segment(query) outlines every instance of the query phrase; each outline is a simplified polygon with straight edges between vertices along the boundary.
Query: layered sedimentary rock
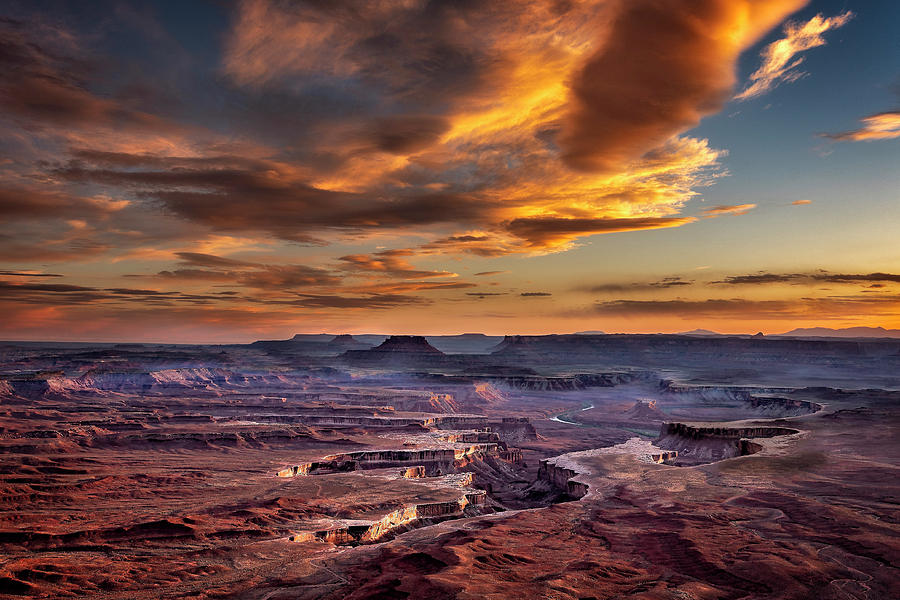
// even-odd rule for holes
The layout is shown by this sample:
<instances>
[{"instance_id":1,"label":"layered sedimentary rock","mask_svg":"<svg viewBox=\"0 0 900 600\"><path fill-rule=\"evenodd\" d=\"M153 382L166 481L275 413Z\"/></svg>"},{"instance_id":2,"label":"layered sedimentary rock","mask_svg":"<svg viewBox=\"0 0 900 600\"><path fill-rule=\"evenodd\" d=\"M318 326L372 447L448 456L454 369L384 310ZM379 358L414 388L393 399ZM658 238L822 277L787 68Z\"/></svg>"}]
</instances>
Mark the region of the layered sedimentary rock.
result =
<instances>
[{"instance_id":1,"label":"layered sedimentary rock","mask_svg":"<svg viewBox=\"0 0 900 600\"><path fill-rule=\"evenodd\" d=\"M495 384L515 389L533 391L568 391L585 389L593 387L611 387L624 383L628 383L635 380L638 376L628 373L602 373L592 374L588 373L565 376L507 376L500 378L491 378Z\"/></svg>"},{"instance_id":2,"label":"layered sedimentary rock","mask_svg":"<svg viewBox=\"0 0 900 600\"><path fill-rule=\"evenodd\" d=\"M659 437L654 443L661 448L678 451L679 464L686 465L707 463L755 453L763 448L752 439L792 435L800 433L797 429L769 426L735 426L697 425L681 423L664 423L661 428Z\"/></svg>"},{"instance_id":3,"label":"layered sedimentary rock","mask_svg":"<svg viewBox=\"0 0 900 600\"><path fill-rule=\"evenodd\" d=\"M648 441L633 437L623 443L607 447L568 453L541 461L538 473L538 481L544 481L573 498L582 498L589 492L589 485L582 479L591 472L585 465L585 460L598 456L618 454L632 456L635 460L645 463L670 464L680 455L677 451L665 450Z\"/></svg>"},{"instance_id":4,"label":"layered sedimentary rock","mask_svg":"<svg viewBox=\"0 0 900 600\"><path fill-rule=\"evenodd\" d=\"M474 514L478 514L479 507L485 506L486 494L481 490L468 490L455 500L432 502L426 502L405 506L390 512L376 521L351 521L325 529L297 533L292 536L292 541L303 542L317 540L337 545L353 545L378 542L401 528L412 528L424 523L463 516L470 507Z\"/></svg>"},{"instance_id":5,"label":"layered sedimentary rock","mask_svg":"<svg viewBox=\"0 0 900 600\"><path fill-rule=\"evenodd\" d=\"M497 432L506 441L519 441L536 439L537 435L535 430L528 418L520 417L487 418L478 416L463 416L446 415L435 418L433 424L440 429L488 429L493 432Z\"/></svg>"},{"instance_id":6,"label":"layered sedimentary rock","mask_svg":"<svg viewBox=\"0 0 900 600\"><path fill-rule=\"evenodd\" d=\"M400 473L401 477L410 479L417 478L424 478L426 475L425 467L420 465L416 466L410 467L402 469Z\"/></svg>"},{"instance_id":7,"label":"layered sedimentary rock","mask_svg":"<svg viewBox=\"0 0 900 600\"><path fill-rule=\"evenodd\" d=\"M344 334L335 336L332 340L327 343L329 350L333 350L336 354L344 352L348 350L356 350L369 349L373 346L355 339L352 335Z\"/></svg>"},{"instance_id":8,"label":"layered sedimentary rock","mask_svg":"<svg viewBox=\"0 0 900 600\"><path fill-rule=\"evenodd\" d=\"M657 406L656 401L649 401L637 400L633 406L625 413L625 417L630 420L645 421L653 421L664 420L668 418L666 414L661 411Z\"/></svg>"},{"instance_id":9,"label":"layered sedimentary rock","mask_svg":"<svg viewBox=\"0 0 900 600\"><path fill-rule=\"evenodd\" d=\"M719 344L686 347L656 339L633 354L682 360L719 353L742 364L730 370L705 361L700 371L666 367L700 387L676 384L660 390L661 374L612 389L550 390L562 381L583 385L573 373L651 368L608 347L585 358L570 353L561 368L514 358L445 356L437 369L354 368L352 378L320 360L313 371L298 353L282 355L257 347L146 349L100 348L6 350L0 394L0 497L0 590L45 598L237 597L256 600L304 596L337 599L384 597L620 597L649 594L664 597L897 597L896 535L890 499L896 497L897 430L900 393L867 388L896 374L874 381L851 365L845 389L805 388L790 377L809 373L808 364L831 365L832 356L804 354L803 364L788 364L789 378L746 375L762 354L743 355ZM636 458L599 455L626 451L620 447L580 453L572 450L621 442L660 416L641 398L656 399L671 419L692 428L672 432L686 450L713 442L728 445L728 455L757 455L697 469L667 468L677 450L639 446ZM380 457L361 464L355 451L452 450L445 477L415 459L374 471ZM590 405L580 428L542 418ZM494 453L468 455L460 467L454 448L496 444ZM766 439L759 427L795 428L803 433ZM107 390L72 384L87 371ZM379 544L337 551L321 539L342 545ZM786 417L778 422L735 421L763 416ZM715 428L737 428L742 431L718 437ZM810 414L818 401L829 406L825 413ZM583 501L542 508L581 495ZM427 408L429 414L404 412L407 407ZM304 547L288 547L291 536Z\"/></svg>"},{"instance_id":10,"label":"layered sedimentary rock","mask_svg":"<svg viewBox=\"0 0 900 600\"><path fill-rule=\"evenodd\" d=\"M521 462L521 451L507 448L505 444L488 443L452 448L435 448L368 450L329 455L320 460L298 464L278 471L277 476L286 477L397 467L413 464L431 476L450 473L476 460L480 460L487 456L492 456L511 462Z\"/></svg>"},{"instance_id":11,"label":"layered sedimentary rock","mask_svg":"<svg viewBox=\"0 0 900 600\"><path fill-rule=\"evenodd\" d=\"M392 336L376 347L368 350L350 350L341 355L341 359L353 363L404 366L435 364L440 364L445 357L444 353L430 345L423 336Z\"/></svg>"},{"instance_id":12,"label":"layered sedimentary rock","mask_svg":"<svg viewBox=\"0 0 900 600\"><path fill-rule=\"evenodd\" d=\"M573 498L580 498L586 495L588 491L588 484L573 479L580 473L576 470L556 464L554 459L541 460L537 479L546 481L556 488Z\"/></svg>"},{"instance_id":13,"label":"layered sedimentary rock","mask_svg":"<svg viewBox=\"0 0 900 600\"><path fill-rule=\"evenodd\" d=\"M244 374L221 368L179 368L147 371L92 369L77 377L67 377L62 374L36 374L30 377L11 381L14 393L33 395L39 392L77 393L119 392L153 394L169 394L190 391L195 394L214 393L219 390L252 389L270 386L289 387L302 385L306 380L271 374Z\"/></svg>"}]
</instances>

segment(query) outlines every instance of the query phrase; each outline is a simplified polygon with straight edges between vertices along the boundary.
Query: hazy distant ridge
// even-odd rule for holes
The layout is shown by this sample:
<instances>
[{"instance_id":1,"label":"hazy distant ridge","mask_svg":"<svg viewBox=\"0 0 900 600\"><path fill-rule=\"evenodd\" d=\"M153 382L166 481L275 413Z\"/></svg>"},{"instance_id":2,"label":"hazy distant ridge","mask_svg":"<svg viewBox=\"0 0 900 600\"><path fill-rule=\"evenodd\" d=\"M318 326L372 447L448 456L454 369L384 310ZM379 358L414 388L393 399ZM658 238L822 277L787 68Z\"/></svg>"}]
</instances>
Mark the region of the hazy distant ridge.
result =
<instances>
[{"instance_id":1,"label":"hazy distant ridge","mask_svg":"<svg viewBox=\"0 0 900 600\"><path fill-rule=\"evenodd\" d=\"M831 337L854 338L900 338L900 329L886 329L882 327L856 327L837 329L821 327L815 327L813 328L798 328L782 334L777 334L781 336L802 337Z\"/></svg>"}]
</instances>

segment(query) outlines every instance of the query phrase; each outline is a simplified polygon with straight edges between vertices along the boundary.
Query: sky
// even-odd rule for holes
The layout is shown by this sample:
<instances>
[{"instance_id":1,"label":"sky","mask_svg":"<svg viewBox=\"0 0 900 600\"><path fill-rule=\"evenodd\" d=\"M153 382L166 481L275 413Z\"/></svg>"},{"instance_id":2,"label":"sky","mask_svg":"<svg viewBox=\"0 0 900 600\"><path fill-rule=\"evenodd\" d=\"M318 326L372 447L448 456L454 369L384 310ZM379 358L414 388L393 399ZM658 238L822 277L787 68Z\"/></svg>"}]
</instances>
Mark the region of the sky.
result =
<instances>
[{"instance_id":1,"label":"sky","mask_svg":"<svg viewBox=\"0 0 900 600\"><path fill-rule=\"evenodd\" d=\"M797 327L900 326L900 3L890 1L718 0L293 1L51 2L3 2L0 17L0 340L236 342L289 337L295 333L545 334L593 330L628 333L676 332L700 328L729 333L781 333Z\"/></svg>"}]
</instances>

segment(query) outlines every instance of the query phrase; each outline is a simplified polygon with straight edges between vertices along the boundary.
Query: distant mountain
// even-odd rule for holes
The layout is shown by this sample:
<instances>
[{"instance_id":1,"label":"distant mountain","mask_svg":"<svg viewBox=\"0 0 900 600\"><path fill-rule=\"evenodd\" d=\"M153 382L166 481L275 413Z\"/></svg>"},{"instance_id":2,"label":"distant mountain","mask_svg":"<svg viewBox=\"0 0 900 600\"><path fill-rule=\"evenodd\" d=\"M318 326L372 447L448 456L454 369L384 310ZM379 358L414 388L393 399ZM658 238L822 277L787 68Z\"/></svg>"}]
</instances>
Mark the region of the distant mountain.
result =
<instances>
[{"instance_id":1,"label":"distant mountain","mask_svg":"<svg viewBox=\"0 0 900 600\"><path fill-rule=\"evenodd\" d=\"M895 338L900 339L900 329L886 329L882 327L856 327L837 329L821 327L813 328L798 328L782 334L778 334L779 337L829 337L852 338Z\"/></svg>"},{"instance_id":2,"label":"distant mountain","mask_svg":"<svg viewBox=\"0 0 900 600\"><path fill-rule=\"evenodd\" d=\"M586 330L588 331L583 331L577 332L576 331L574 335L605 335L607 334L603 331L597 330Z\"/></svg>"},{"instance_id":3,"label":"distant mountain","mask_svg":"<svg viewBox=\"0 0 900 600\"><path fill-rule=\"evenodd\" d=\"M463 333L465 334L452 335L425 336L428 343L444 353L486 353L494 346L502 341L502 336L490 336L480 333ZM333 348L339 345L354 343L358 345L352 347L348 345L344 349L359 349L376 346L387 340L390 336L383 334L354 334L352 337L346 334L336 336L331 334L297 334L289 341L295 343L312 344L311 348L318 344L327 344Z\"/></svg>"},{"instance_id":4,"label":"distant mountain","mask_svg":"<svg viewBox=\"0 0 900 600\"><path fill-rule=\"evenodd\" d=\"M345 339L346 334L297 334L292 337L290 341L294 342L311 343L327 343L331 342L336 338ZM381 334L357 334L352 336L355 341L370 346L374 346L380 344L389 336Z\"/></svg>"},{"instance_id":5,"label":"distant mountain","mask_svg":"<svg viewBox=\"0 0 900 600\"><path fill-rule=\"evenodd\" d=\"M295 334L291 339L291 341L298 342L318 342L325 343L331 341L335 336L332 334Z\"/></svg>"},{"instance_id":6,"label":"distant mountain","mask_svg":"<svg viewBox=\"0 0 900 600\"><path fill-rule=\"evenodd\" d=\"M342 351L354 349L368 349L373 346L357 340L351 335L347 334L341 334L336 336L332 340L327 343L328 347L336 351Z\"/></svg>"},{"instance_id":7,"label":"distant mountain","mask_svg":"<svg viewBox=\"0 0 900 600\"><path fill-rule=\"evenodd\" d=\"M424 336L412 336L400 335L390 337L381 344L368 352L379 353L398 353L421 354L443 354L441 351L431 345Z\"/></svg>"},{"instance_id":8,"label":"distant mountain","mask_svg":"<svg viewBox=\"0 0 900 600\"><path fill-rule=\"evenodd\" d=\"M709 330L703 329L695 329L690 331L680 332L676 335L697 336L721 336L725 334L723 334Z\"/></svg>"}]
</instances>

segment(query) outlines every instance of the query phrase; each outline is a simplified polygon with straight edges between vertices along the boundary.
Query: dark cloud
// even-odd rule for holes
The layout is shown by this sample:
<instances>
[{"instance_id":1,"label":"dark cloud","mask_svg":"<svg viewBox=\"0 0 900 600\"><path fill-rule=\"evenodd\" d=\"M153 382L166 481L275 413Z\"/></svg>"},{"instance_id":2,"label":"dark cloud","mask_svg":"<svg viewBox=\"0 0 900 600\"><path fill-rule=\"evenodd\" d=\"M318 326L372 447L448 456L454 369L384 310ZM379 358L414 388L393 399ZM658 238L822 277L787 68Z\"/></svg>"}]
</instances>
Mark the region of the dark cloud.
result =
<instances>
[{"instance_id":1,"label":"dark cloud","mask_svg":"<svg viewBox=\"0 0 900 600\"><path fill-rule=\"evenodd\" d=\"M486 234L482 235L456 235L437 239L419 247L426 252L435 252L453 254L470 254L485 257L493 257L505 255L511 252L509 245L504 243L500 236L496 235Z\"/></svg>"},{"instance_id":2,"label":"dark cloud","mask_svg":"<svg viewBox=\"0 0 900 600\"><path fill-rule=\"evenodd\" d=\"M409 115L404 116L380 118L372 122L371 130L367 132L368 136L379 150L392 153L405 154L422 149L437 141L440 137L450 126L448 119L441 117Z\"/></svg>"},{"instance_id":3,"label":"dark cloud","mask_svg":"<svg viewBox=\"0 0 900 600\"><path fill-rule=\"evenodd\" d=\"M208 254L191 252L176 252L175 255L179 257L184 263L194 266L207 267L231 267L260 266L256 263L245 262Z\"/></svg>"},{"instance_id":4,"label":"dark cloud","mask_svg":"<svg viewBox=\"0 0 900 600\"><path fill-rule=\"evenodd\" d=\"M308 243L320 243L315 233L325 230L360 230L482 220L492 206L474 196L437 192L399 191L388 195L341 192L317 188L301 181L294 169L279 163L222 156L219 166L209 159L150 155L92 154L82 152L79 159L54 170L55 175L70 181L97 183L116 187L125 186L134 196L159 201L174 214L222 231L263 231L287 240ZM98 158L100 165L86 165L87 158ZM105 168L115 163L120 168Z\"/></svg>"},{"instance_id":5,"label":"dark cloud","mask_svg":"<svg viewBox=\"0 0 900 600\"><path fill-rule=\"evenodd\" d=\"M63 275L50 273L32 273L28 272L8 271L0 271L0 276L29 277L27 278L40 277L52 277L54 278L59 277L63 277Z\"/></svg>"},{"instance_id":6,"label":"dark cloud","mask_svg":"<svg viewBox=\"0 0 900 600\"><path fill-rule=\"evenodd\" d=\"M900 283L900 274L884 273L857 274L846 274L816 273L811 275L812 278L820 281L824 281L840 283L865 282L885 282Z\"/></svg>"},{"instance_id":7,"label":"dark cloud","mask_svg":"<svg viewBox=\"0 0 900 600\"><path fill-rule=\"evenodd\" d=\"M268 290L286 290L305 287L327 285L337 285L342 280L327 270L303 265L266 265L263 269L241 273L237 279L237 283L247 287Z\"/></svg>"},{"instance_id":8,"label":"dark cloud","mask_svg":"<svg viewBox=\"0 0 900 600\"><path fill-rule=\"evenodd\" d=\"M493 7L471 2L431 2L374 6L343 2L310 2L282 3L265 0L249 0L240 6L226 50L225 71L240 84L269 88L300 83L302 75L317 71L336 77L350 73L395 102L429 107L438 106L491 85L491 75L500 69L502 62L480 37L493 24L499 25L518 7L513 3L506 7Z\"/></svg>"},{"instance_id":9,"label":"dark cloud","mask_svg":"<svg viewBox=\"0 0 900 600\"><path fill-rule=\"evenodd\" d=\"M193 280L200 281L210 281L233 282L237 281L238 274L230 271L220 271L204 269L184 268L169 270L164 270L157 273L156 276L163 279L180 280L189 281ZM127 277L141 278L146 276L132 274Z\"/></svg>"},{"instance_id":10,"label":"dark cloud","mask_svg":"<svg viewBox=\"0 0 900 600\"><path fill-rule=\"evenodd\" d=\"M500 270L498 271L486 271L475 273L474 276L490 276L507 273L509 272Z\"/></svg>"},{"instance_id":11,"label":"dark cloud","mask_svg":"<svg viewBox=\"0 0 900 600\"><path fill-rule=\"evenodd\" d=\"M702 117L718 110L729 97L734 81L735 63L740 52L791 12L805 4L805 0L784 1L770 0L628 0L618 3L618 12L607 37L573 80L571 107L558 140L564 151L564 159L571 167L582 170L613 170L661 145L673 136L697 125Z\"/></svg>"},{"instance_id":12,"label":"dark cloud","mask_svg":"<svg viewBox=\"0 0 900 600\"><path fill-rule=\"evenodd\" d=\"M401 281L389 282L381 282L359 286L352 286L347 290L370 293L392 293L414 291L423 291L444 290L467 289L477 287L474 283L462 281Z\"/></svg>"},{"instance_id":13,"label":"dark cloud","mask_svg":"<svg viewBox=\"0 0 900 600\"><path fill-rule=\"evenodd\" d=\"M50 241L38 239L24 240L20 241L12 236L0 234L0 260L17 263L28 262L60 262L85 260L97 257L112 249L111 245L94 242L88 243L83 243L76 239Z\"/></svg>"},{"instance_id":14,"label":"dark cloud","mask_svg":"<svg viewBox=\"0 0 900 600\"><path fill-rule=\"evenodd\" d=\"M677 276L672 276L653 282L611 283L605 283L589 285L583 285L576 288L576 291L592 293L605 293L632 292L654 290L693 285L694 280L685 280Z\"/></svg>"},{"instance_id":15,"label":"dark cloud","mask_svg":"<svg viewBox=\"0 0 900 600\"><path fill-rule=\"evenodd\" d=\"M684 280L676 276L663 278L662 280L648 284L652 287L661 288L666 288L693 285L693 281Z\"/></svg>"},{"instance_id":16,"label":"dark cloud","mask_svg":"<svg viewBox=\"0 0 900 600\"><path fill-rule=\"evenodd\" d=\"M506 229L514 235L525 240L529 245L539 247L558 244L562 241L587 235L675 227L693 222L692 218L668 217L604 218L569 218L547 217L528 217L515 219L506 224Z\"/></svg>"},{"instance_id":17,"label":"dark cloud","mask_svg":"<svg viewBox=\"0 0 900 600\"><path fill-rule=\"evenodd\" d=\"M165 291L125 288L99 288L65 284L14 283L0 281L0 299L30 304L63 305L71 305L101 302L120 301L152 303L161 302L165 304L176 302L187 302L191 303L223 300L222 296L183 293L178 291Z\"/></svg>"},{"instance_id":18,"label":"dark cloud","mask_svg":"<svg viewBox=\"0 0 900 600\"><path fill-rule=\"evenodd\" d=\"M159 272L156 276L168 279L220 281L255 289L288 291L293 289L320 286L332 286L340 284L341 279L329 270L311 266L294 264L276 265L236 260L209 254L190 252L176 252L175 254L182 260L184 267Z\"/></svg>"},{"instance_id":19,"label":"dark cloud","mask_svg":"<svg viewBox=\"0 0 900 600\"><path fill-rule=\"evenodd\" d=\"M813 283L818 282L841 283L870 282L885 282L900 283L900 274L884 273L852 274L831 273L824 271L817 272L784 274L768 273L761 273L726 277L725 279L711 282L712 284L747 285L798 282Z\"/></svg>"},{"instance_id":20,"label":"dark cloud","mask_svg":"<svg viewBox=\"0 0 900 600\"><path fill-rule=\"evenodd\" d=\"M758 274L753 274L733 276L729 276L721 280L710 282L713 284L741 285L780 283L795 281L804 277L802 274L786 274L760 273Z\"/></svg>"},{"instance_id":21,"label":"dark cloud","mask_svg":"<svg viewBox=\"0 0 900 600\"><path fill-rule=\"evenodd\" d=\"M4 220L21 219L74 218L90 218L106 216L118 210L124 204L101 198L94 199L74 196L64 191L48 187L43 189L35 187L8 186L0 185L0 215Z\"/></svg>"},{"instance_id":22,"label":"dark cloud","mask_svg":"<svg viewBox=\"0 0 900 600\"><path fill-rule=\"evenodd\" d=\"M159 131L173 131L181 129L171 122L94 93L88 89L88 80L93 70L90 61L78 56L81 50L73 44L73 37L64 32L42 24L0 19L0 69L5 75L0 81L0 104L6 112L32 123L51 126L91 127L97 126Z\"/></svg>"},{"instance_id":23,"label":"dark cloud","mask_svg":"<svg viewBox=\"0 0 900 600\"><path fill-rule=\"evenodd\" d=\"M520 297L547 297L552 296L552 293L546 292L524 292L520 293Z\"/></svg>"},{"instance_id":24,"label":"dark cloud","mask_svg":"<svg viewBox=\"0 0 900 600\"><path fill-rule=\"evenodd\" d=\"M363 296L319 295L301 294L299 299L288 302L295 305L312 308L366 309L375 309L380 310L412 305L429 304L429 300L414 296L399 294L375 294Z\"/></svg>"},{"instance_id":25,"label":"dark cloud","mask_svg":"<svg viewBox=\"0 0 900 600\"><path fill-rule=\"evenodd\" d=\"M411 249L396 249L394 250L387 250L371 254L346 255L339 258L345 264L341 266L344 270L367 273L374 273L392 277L411 279L427 277L448 277L457 275L447 271L431 271L415 269L405 258L416 255Z\"/></svg>"}]
</instances>

